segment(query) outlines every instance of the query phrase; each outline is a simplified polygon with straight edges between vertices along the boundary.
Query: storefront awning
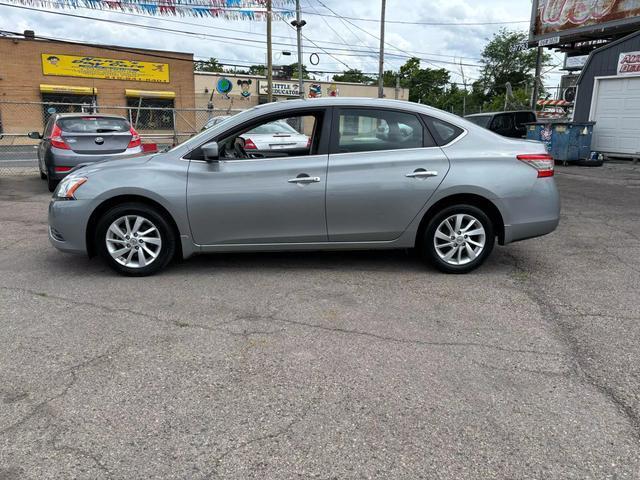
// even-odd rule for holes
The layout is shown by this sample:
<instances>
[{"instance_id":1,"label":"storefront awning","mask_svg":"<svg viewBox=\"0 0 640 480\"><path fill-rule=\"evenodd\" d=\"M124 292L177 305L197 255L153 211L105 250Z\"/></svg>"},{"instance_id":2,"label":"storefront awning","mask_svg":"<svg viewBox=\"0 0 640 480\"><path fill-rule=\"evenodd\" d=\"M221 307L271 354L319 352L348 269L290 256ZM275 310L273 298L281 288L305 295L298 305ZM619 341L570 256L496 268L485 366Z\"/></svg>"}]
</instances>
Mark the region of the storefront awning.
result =
<instances>
[{"instance_id":1,"label":"storefront awning","mask_svg":"<svg viewBox=\"0 0 640 480\"><path fill-rule=\"evenodd\" d=\"M43 93L62 93L84 95L97 95L97 89L92 87L84 87L74 86L62 85L40 84L40 91Z\"/></svg>"},{"instance_id":2,"label":"storefront awning","mask_svg":"<svg viewBox=\"0 0 640 480\"><path fill-rule=\"evenodd\" d=\"M151 91L141 90L125 89L125 97L146 98L153 98L170 99L174 99L176 95L174 91Z\"/></svg>"}]
</instances>

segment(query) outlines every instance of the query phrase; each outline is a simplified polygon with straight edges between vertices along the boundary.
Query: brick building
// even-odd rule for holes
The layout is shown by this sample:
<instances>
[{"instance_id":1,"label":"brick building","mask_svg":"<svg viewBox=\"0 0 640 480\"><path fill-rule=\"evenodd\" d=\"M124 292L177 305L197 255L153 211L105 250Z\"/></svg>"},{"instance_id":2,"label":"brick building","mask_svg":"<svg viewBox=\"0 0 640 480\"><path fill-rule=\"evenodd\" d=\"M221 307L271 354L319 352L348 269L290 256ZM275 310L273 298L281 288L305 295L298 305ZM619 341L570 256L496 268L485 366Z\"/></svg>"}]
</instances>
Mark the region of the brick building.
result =
<instances>
[{"instance_id":1,"label":"brick building","mask_svg":"<svg viewBox=\"0 0 640 480\"><path fill-rule=\"evenodd\" d=\"M0 123L3 133L23 133L33 130L42 130L45 121L51 113L73 111L91 111L96 107L98 111L130 116L132 121L152 130L172 130L190 122L191 112L182 112L178 117L169 110L145 110L144 107L188 109L194 108L193 54L42 40L27 37L0 37Z\"/></svg>"}]
</instances>

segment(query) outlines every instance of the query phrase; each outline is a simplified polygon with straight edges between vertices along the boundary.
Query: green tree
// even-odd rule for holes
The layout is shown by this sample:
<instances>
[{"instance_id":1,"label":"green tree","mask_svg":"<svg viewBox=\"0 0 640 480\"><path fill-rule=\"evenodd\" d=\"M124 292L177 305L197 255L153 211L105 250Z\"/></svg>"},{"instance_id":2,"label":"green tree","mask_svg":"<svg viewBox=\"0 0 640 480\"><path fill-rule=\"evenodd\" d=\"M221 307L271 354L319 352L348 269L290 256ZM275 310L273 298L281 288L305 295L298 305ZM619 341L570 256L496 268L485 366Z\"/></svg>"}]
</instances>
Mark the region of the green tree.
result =
<instances>
[{"instance_id":1,"label":"green tree","mask_svg":"<svg viewBox=\"0 0 640 480\"><path fill-rule=\"evenodd\" d=\"M374 82L373 78L364 74L361 70L357 69L351 69L343 72L342 74L334 75L333 78L334 81L342 82L346 82L366 84L370 84Z\"/></svg>"},{"instance_id":2,"label":"green tree","mask_svg":"<svg viewBox=\"0 0 640 480\"><path fill-rule=\"evenodd\" d=\"M445 69L437 69L421 68L420 59L413 57L408 60L403 66L401 66L399 72L401 79L400 83L402 87L409 89L409 100L429 105L440 108L446 101L446 95L451 82L449 72Z\"/></svg>"},{"instance_id":3,"label":"green tree","mask_svg":"<svg viewBox=\"0 0 640 480\"><path fill-rule=\"evenodd\" d=\"M296 62L288 66L292 68L292 78L298 79L298 63ZM310 78L309 74L305 65L303 63L302 67L303 79L308 79Z\"/></svg>"},{"instance_id":4,"label":"green tree","mask_svg":"<svg viewBox=\"0 0 640 480\"><path fill-rule=\"evenodd\" d=\"M208 61L195 61L195 66L194 64L195 71L208 72L223 72L224 68L220 62L215 58L211 57Z\"/></svg>"},{"instance_id":5,"label":"green tree","mask_svg":"<svg viewBox=\"0 0 640 480\"><path fill-rule=\"evenodd\" d=\"M481 99L483 103L500 104L496 97L501 97L503 106L507 83L511 84L514 93L532 87L535 78L536 56L536 49L529 49L521 51L511 51L514 46L526 41L528 37L525 32L511 31L504 28L497 32L485 47L481 56L482 69L480 79L474 83L473 88L475 95ZM544 53L542 60L543 64L550 62L550 55Z\"/></svg>"}]
</instances>

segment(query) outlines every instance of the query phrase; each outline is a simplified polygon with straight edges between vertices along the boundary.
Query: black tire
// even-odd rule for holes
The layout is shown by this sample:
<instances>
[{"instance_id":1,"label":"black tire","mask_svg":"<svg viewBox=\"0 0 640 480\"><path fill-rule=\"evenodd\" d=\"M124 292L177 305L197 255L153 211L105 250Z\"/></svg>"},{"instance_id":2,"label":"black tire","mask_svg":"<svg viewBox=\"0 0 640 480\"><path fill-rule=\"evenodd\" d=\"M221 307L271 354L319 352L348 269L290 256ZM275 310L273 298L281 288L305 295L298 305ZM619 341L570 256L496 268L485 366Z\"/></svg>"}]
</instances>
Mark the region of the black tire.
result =
<instances>
[{"instance_id":1,"label":"black tire","mask_svg":"<svg viewBox=\"0 0 640 480\"><path fill-rule=\"evenodd\" d=\"M53 192L57 186L59 182L59 180L52 179L51 176L52 175L47 175L47 184L49 192Z\"/></svg>"},{"instance_id":2,"label":"black tire","mask_svg":"<svg viewBox=\"0 0 640 480\"><path fill-rule=\"evenodd\" d=\"M48 179L47 178L46 172L45 174L42 170L41 170L39 170L40 178L42 180Z\"/></svg>"},{"instance_id":3,"label":"black tire","mask_svg":"<svg viewBox=\"0 0 640 480\"><path fill-rule=\"evenodd\" d=\"M164 268L174 257L176 250L176 237L174 231L169 222L162 214L152 207L139 203L127 203L115 206L102 215L97 224L94 240L96 250L104 259L112 269L124 275L138 277L152 275ZM161 243L157 257L145 266L137 266L129 267L118 262L110 253L107 247L107 231L114 221L128 215L142 217L149 221L157 229ZM138 253L133 252L136 258Z\"/></svg>"},{"instance_id":4,"label":"black tire","mask_svg":"<svg viewBox=\"0 0 640 480\"><path fill-rule=\"evenodd\" d=\"M425 260L442 272L447 273L460 274L467 273L479 267L492 252L495 242L495 229L488 215L483 210L471 205L462 204L447 207L440 211L430 220L425 229L419 246L420 252ZM484 230L484 245L475 258L470 259L468 254L463 250L467 263L456 265L452 264L441 258L436 248L436 232L438 228L446 219L460 214L472 217L479 222ZM461 236L460 242L464 242L464 232L460 235L454 232L455 239L450 242L454 243ZM476 246L470 245L475 250ZM448 251L444 248L442 252ZM472 240L477 241L478 237ZM445 243L441 240L437 241Z\"/></svg>"}]
</instances>

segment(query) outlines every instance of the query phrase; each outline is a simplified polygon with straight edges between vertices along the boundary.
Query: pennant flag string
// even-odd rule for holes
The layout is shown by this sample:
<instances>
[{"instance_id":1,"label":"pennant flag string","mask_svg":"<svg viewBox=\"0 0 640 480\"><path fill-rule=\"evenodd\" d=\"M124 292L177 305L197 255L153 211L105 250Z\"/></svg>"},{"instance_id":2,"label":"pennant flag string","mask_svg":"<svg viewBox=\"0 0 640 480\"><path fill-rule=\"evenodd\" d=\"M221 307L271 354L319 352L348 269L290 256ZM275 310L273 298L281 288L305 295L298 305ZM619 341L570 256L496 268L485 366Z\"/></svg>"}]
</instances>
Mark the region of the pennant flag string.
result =
<instances>
[{"instance_id":1,"label":"pennant flag string","mask_svg":"<svg viewBox=\"0 0 640 480\"><path fill-rule=\"evenodd\" d=\"M185 16L221 18L231 20L242 20L265 21L267 16L266 7L266 0L5 0L11 3L22 5L61 9L70 9L85 8L97 10L113 11L115 10L133 13L141 13L153 16ZM295 11L291 6L296 0L272 0L273 15L288 18L295 16Z\"/></svg>"}]
</instances>

